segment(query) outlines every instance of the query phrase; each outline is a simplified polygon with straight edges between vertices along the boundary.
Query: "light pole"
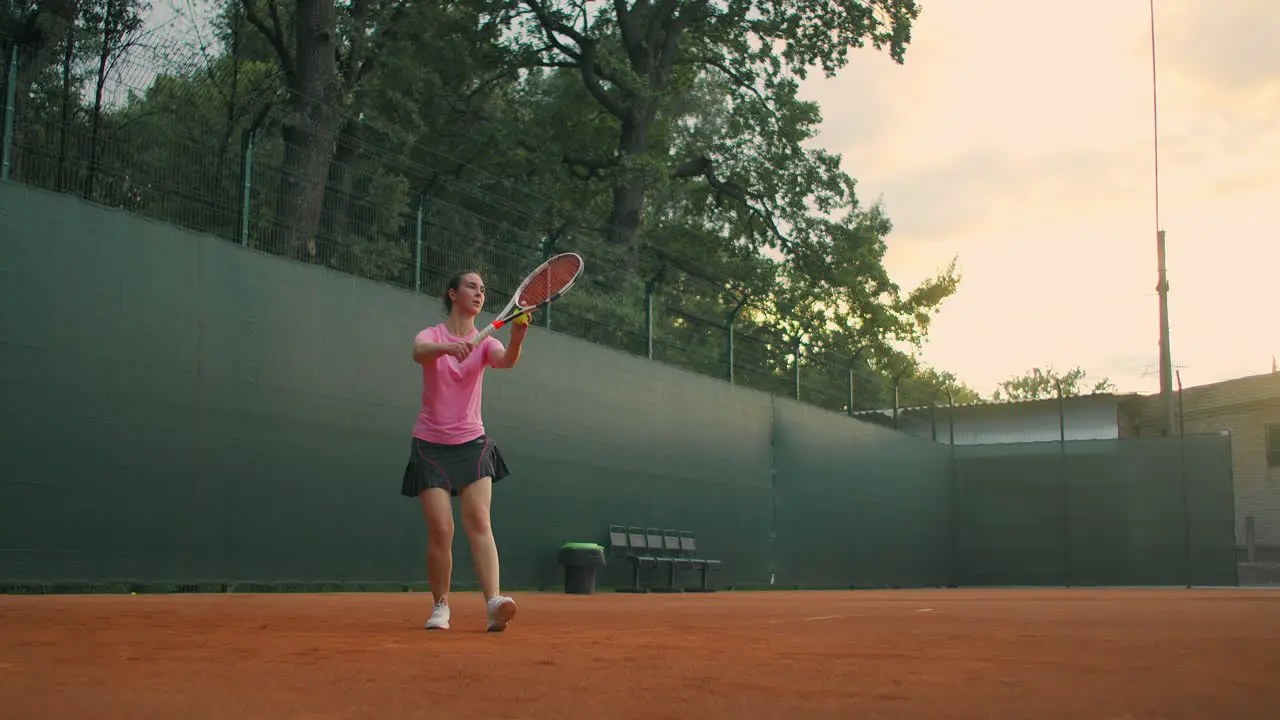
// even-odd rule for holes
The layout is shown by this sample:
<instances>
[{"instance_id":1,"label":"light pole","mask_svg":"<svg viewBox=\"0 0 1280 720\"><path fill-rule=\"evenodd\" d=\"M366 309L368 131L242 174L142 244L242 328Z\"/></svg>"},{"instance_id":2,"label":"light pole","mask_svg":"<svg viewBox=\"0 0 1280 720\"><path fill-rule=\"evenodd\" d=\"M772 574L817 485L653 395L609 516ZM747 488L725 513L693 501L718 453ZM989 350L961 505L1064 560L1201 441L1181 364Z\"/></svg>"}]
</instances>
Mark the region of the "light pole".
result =
<instances>
[{"instance_id":1,"label":"light pole","mask_svg":"<svg viewBox=\"0 0 1280 720\"><path fill-rule=\"evenodd\" d=\"M1157 250L1157 287L1159 311L1159 346L1160 394L1166 434L1172 434L1174 425L1172 389L1173 385L1168 304L1168 293L1169 287L1166 268L1166 247L1165 232L1161 227L1159 201L1158 103L1157 96L1156 47L1154 0L1149 0L1152 61L1154 181L1156 242Z\"/></svg>"}]
</instances>

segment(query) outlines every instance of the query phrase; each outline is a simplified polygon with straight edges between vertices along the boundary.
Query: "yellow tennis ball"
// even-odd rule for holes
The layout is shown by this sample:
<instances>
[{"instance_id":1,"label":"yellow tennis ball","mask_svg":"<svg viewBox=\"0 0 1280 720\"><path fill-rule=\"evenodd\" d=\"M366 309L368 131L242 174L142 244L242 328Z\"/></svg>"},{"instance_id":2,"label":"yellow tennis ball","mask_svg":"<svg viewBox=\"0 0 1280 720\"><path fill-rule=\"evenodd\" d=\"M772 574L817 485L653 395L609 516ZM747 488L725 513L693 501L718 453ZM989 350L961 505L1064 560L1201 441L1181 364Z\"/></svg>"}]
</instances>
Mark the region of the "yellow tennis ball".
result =
<instances>
[{"instance_id":1,"label":"yellow tennis ball","mask_svg":"<svg viewBox=\"0 0 1280 720\"><path fill-rule=\"evenodd\" d=\"M531 321L531 313L525 314L517 318L513 322L514 324L523 326L528 325Z\"/></svg>"}]
</instances>

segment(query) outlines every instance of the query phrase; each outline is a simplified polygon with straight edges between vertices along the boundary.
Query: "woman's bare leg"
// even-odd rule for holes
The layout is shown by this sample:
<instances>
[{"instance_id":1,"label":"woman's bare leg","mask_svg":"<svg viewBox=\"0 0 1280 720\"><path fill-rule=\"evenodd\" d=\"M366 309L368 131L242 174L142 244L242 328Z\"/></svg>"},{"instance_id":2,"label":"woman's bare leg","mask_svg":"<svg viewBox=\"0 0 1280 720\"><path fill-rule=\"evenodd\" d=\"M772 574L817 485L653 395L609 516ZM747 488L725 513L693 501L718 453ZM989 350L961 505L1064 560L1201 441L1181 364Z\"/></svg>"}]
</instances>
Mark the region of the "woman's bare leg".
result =
<instances>
[{"instance_id":1,"label":"woman's bare leg","mask_svg":"<svg viewBox=\"0 0 1280 720\"><path fill-rule=\"evenodd\" d=\"M475 570L480 583L485 600L489 601L498 594L500 574L498 553L492 532L490 520L492 489L492 478L484 477L460 491L462 521L470 542Z\"/></svg>"},{"instance_id":2,"label":"woman's bare leg","mask_svg":"<svg viewBox=\"0 0 1280 720\"><path fill-rule=\"evenodd\" d=\"M419 495L428 531L427 570L429 582L435 603L447 602L451 584L452 560L452 543L454 535L454 523L450 496L447 490L439 488L430 488Z\"/></svg>"},{"instance_id":3,"label":"woman's bare leg","mask_svg":"<svg viewBox=\"0 0 1280 720\"><path fill-rule=\"evenodd\" d=\"M516 607L512 599L499 594L499 557L490 522L490 511L492 492L492 481L490 477L485 477L460 491L463 524L470 540L475 568L486 603L486 612L489 632L502 632L515 615Z\"/></svg>"}]
</instances>

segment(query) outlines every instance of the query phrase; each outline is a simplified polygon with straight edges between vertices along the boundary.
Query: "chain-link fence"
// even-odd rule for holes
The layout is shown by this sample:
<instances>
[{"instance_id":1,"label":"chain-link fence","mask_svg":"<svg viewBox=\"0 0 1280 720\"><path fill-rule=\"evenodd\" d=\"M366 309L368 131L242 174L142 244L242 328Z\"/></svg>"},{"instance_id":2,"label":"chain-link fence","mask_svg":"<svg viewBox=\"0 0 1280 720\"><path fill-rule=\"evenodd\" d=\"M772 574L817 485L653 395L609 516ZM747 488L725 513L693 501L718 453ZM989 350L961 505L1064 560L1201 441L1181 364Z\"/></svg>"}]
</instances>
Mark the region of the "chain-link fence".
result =
<instances>
[{"instance_id":1,"label":"chain-link fence","mask_svg":"<svg viewBox=\"0 0 1280 720\"><path fill-rule=\"evenodd\" d=\"M301 108L275 64L238 58L234 52L214 56L178 42L124 36L73 49L65 42L34 49L2 37L4 98L3 171L5 180L41 187L222 238L262 252L279 255L436 296L453 273L465 268L482 272L490 292L490 311L504 305L520 279L551 252L574 249L589 260L584 281L537 319L554 330L727 381L842 412L892 400L886 389L894 383L862 357L845 357L806 345L803 333L769 322L770 308L754 305L730 290L739 283L698 271L697 261L629 251L586 232L552 234L537 195L508 178L490 177L443 153L407 152L380 142L394 133L361 131L361 118L316 101ZM328 143L333 151L317 154L309 149Z\"/></svg>"}]
</instances>

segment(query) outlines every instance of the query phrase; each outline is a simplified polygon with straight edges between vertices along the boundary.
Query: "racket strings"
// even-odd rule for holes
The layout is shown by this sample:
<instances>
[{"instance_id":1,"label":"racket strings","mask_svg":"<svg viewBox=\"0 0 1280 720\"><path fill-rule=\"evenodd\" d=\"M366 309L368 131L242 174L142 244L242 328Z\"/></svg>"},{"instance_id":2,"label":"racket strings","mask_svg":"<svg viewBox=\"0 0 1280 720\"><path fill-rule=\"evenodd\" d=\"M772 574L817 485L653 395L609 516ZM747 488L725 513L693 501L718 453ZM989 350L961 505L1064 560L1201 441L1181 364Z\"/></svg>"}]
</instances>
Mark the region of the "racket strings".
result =
<instances>
[{"instance_id":1,"label":"racket strings","mask_svg":"<svg viewBox=\"0 0 1280 720\"><path fill-rule=\"evenodd\" d=\"M580 268L580 262L574 256L568 256L552 262L532 276L529 281L521 290L518 302L521 306L527 307L539 304L553 297L567 288L575 278Z\"/></svg>"}]
</instances>

